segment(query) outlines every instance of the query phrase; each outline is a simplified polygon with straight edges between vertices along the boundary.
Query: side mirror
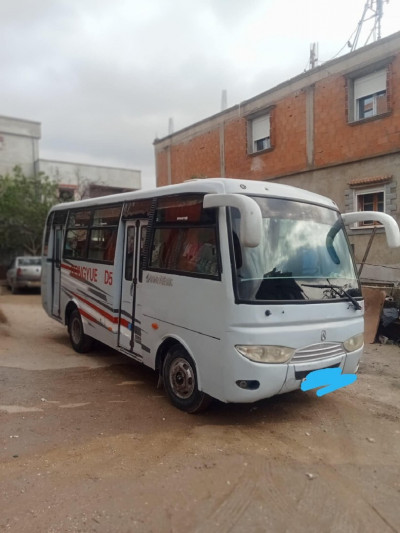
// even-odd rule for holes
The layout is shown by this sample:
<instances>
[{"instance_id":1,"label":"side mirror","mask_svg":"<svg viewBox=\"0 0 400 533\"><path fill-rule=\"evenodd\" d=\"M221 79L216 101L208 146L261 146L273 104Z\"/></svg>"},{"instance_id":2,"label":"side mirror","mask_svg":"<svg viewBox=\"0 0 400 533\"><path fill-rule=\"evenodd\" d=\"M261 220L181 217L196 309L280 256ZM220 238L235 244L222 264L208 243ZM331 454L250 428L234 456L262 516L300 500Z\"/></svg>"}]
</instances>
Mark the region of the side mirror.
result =
<instances>
[{"instance_id":1,"label":"side mirror","mask_svg":"<svg viewBox=\"0 0 400 533\"><path fill-rule=\"evenodd\" d=\"M260 207L253 199L247 196L239 194L206 194L203 201L203 208L222 207L234 207L239 210L241 215L240 232L240 242L246 247L255 247L259 245L261 241L262 227L262 216Z\"/></svg>"},{"instance_id":2,"label":"side mirror","mask_svg":"<svg viewBox=\"0 0 400 533\"><path fill-rule=\"evenodd\" d=\"M349 225L358 222L373 220L380 222L384 227L386 234L387 242L389 247L394 248L400 246L400 231L397 223L393 217L387 214L375 211L362 211L358 212L346 213L342 214L342 218L345 225Z\"/></svg>"}]
</instances>

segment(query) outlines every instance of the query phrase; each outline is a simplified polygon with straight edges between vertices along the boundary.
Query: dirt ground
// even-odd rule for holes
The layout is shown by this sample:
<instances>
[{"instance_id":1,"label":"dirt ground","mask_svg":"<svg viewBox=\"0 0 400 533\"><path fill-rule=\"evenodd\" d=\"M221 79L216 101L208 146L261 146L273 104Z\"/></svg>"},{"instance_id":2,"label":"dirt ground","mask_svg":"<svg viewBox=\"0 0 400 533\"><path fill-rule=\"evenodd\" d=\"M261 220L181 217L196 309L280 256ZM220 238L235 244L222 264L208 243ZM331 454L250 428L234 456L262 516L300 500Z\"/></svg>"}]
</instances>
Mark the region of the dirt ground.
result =
<instances>
[{"instance_id":1,"label":"dirt ground","mask_svg":"<svg viewBox=\"0 0 400 533\"><path fill-rule=\"evenodd\" d=\"M6 294L0 297L0 370L0 531L39 533L74 532L205 532L323 532L394 532L400 529L400 348L392 345L367 345L356 383L320 398L312 391L287 394L250 405L215 404L203 415L188 415L171 406L161 390L156 389L157 377L152 371L108 349L100 347L91 355L79 356L70 347L66 329L45 315L38 294Z\"/></svg>"}]
</instances>

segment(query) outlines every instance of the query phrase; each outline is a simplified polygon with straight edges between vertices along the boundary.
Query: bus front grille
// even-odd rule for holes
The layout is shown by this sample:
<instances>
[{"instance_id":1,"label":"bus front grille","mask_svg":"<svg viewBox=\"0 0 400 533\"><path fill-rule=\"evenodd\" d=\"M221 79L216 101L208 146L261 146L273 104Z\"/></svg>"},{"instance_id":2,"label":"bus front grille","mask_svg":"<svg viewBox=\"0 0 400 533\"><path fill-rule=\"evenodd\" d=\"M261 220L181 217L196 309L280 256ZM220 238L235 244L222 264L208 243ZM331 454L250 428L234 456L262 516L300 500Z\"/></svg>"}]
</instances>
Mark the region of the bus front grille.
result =
<instances>
[{"instance_id":1,"label":"bus front grille","mask_svg":"<svg viewBox=\"0 0 400 533\"><path fill-rule=\"evenodd\" d=\"M341 343L317 343L319 344L310 345L302 348L296 351L291 359L291 363L297 363L310 362L323 359L332 357L345 355L345 351Z\"/></svg>"}]
</instances>

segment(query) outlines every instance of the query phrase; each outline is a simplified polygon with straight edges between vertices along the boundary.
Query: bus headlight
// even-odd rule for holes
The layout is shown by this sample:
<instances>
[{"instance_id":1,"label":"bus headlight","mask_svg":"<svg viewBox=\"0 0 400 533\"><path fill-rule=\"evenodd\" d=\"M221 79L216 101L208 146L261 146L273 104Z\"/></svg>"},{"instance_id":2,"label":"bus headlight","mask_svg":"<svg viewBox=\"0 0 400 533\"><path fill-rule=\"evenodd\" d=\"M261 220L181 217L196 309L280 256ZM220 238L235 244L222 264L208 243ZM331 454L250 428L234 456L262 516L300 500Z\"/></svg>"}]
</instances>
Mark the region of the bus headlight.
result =
<instances>
[{"instance_id":1,"label":"bus headlight","mask_svg":"<svg viewBox=\"0 0 400 533\"><path fill-rule=\"evenodd\" d=\"M235 348L241 355L252 361L263 363L285 363L291 358L295 351L294 349L282 346L272 346L250 345L236 345Z\"/></svg>"},{"instance_id":2,"label":"bus headlight","mask_svg":"<svg viewBox=\"0 0 400 533\"><path fill-rule=\"evenodd\" d=\"M345 348L346 352L352 352L361 348L364 344L364 335L365 334L361 333L359 334L354 336L346 340L343 344L344 348Z\"/></svg>"}]
</instances>

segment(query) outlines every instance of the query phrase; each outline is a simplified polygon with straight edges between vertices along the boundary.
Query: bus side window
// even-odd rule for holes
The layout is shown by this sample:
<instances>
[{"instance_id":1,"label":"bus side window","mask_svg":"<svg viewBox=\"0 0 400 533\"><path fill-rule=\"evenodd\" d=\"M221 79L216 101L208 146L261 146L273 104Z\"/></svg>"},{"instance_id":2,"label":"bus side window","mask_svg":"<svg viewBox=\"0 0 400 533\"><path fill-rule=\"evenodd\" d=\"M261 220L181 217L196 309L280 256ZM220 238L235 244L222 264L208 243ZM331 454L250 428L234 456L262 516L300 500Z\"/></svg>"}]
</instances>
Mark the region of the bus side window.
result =
<instances>
[{"instance_id":1,"label":"bus side window","mask_svg":"<svg viewBox=\"0 0 400 533\"><path fill-rule=\"evenodd\" d=\"M113 230L106 243L106 246L104 255L104 259L113 263L114 262L116 246L117 236L117 230Z\"/></svg>"},{"instance_id":2,"label":"bus side window","mask_svg":"<svg viewBox=\"0 0 400 533\"><path fill-rule=\"evenodd\" d=\"M217 275L217 261L216 248L215 233L213 229L205 228L199 228L199 235L200 247L196 259L196 271L203 274Z\"/></svg>"},{"instance_id":3,"label":"bus side window","mask_svg":"<svg viewBox=\"0 0 400 533\"><path fill-rule=\"evenodd\" d=\"M183 243L181 252L180 257L177 268L180 271L192 272L196 270L196 263L201 244L199 241L198 230L197 228L189 228L185 230L185 237Z\"/></svg>"},{"instance_id":4,"label":"bus side window","mask_svg":"<svg viewBox=\"0 0 400 533\"><path fill-rule=\"evenodd\" d=\"M193 273L216 276L218 275L218 267L215 228L193 227L191 228L157 228L155 234L151 259L150 266L161 270L168 270L185 273Z\"/></svg>"},{"instance_id":5,"label":"bus side window","mask_svg":"<svg viewBox=\"0 0 400 533\"><path fill-rule=\"evenodd\" d=\"M68 229L67 233L64 251L64 257L69 258L86 258L86 245L87 233L88 233L86 229Z\"/></svg>"},{"instance_id":6,"label":"bus side window","mask_svg":"<svg viewBox=\"0 0 400 533\"><path fill-rule=\"evenodd\" d=\"M89 260L98 261L106 261L110 263L114 262L115 249L117 234L117 228L104 228L100 229L92 229L90 233L88 257Z\"/></svg>"}]
</instances>

